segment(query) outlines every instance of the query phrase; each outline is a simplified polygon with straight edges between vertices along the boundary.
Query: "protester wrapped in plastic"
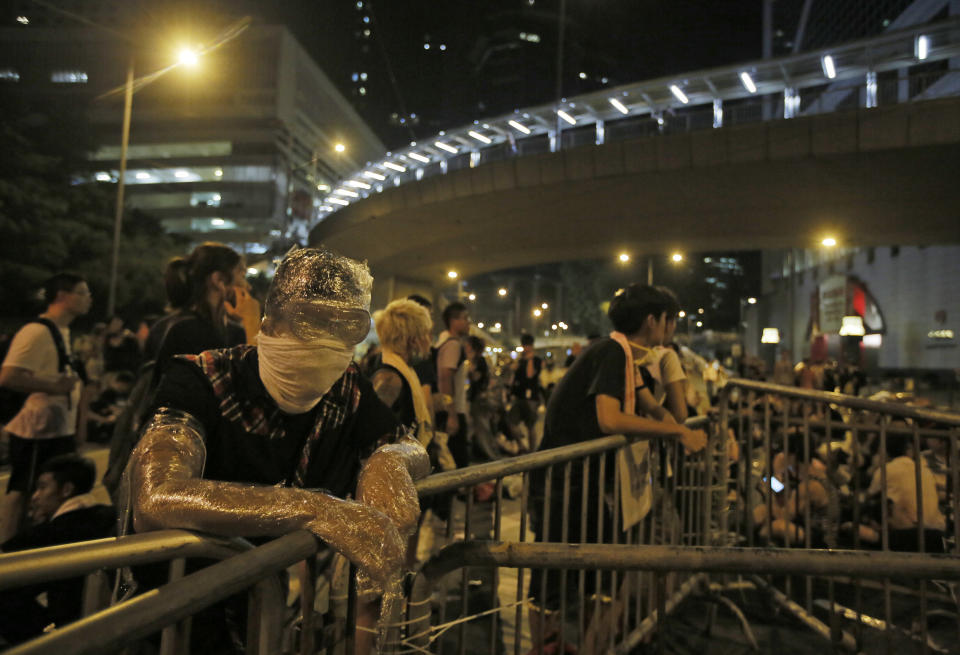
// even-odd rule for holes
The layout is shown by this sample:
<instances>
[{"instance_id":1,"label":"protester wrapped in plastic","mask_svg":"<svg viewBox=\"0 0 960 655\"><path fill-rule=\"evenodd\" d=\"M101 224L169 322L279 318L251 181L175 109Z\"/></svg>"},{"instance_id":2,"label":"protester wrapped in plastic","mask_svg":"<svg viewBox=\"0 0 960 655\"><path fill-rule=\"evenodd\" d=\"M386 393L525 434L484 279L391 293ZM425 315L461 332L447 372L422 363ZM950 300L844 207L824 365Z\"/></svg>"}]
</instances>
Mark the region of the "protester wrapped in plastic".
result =
<instances>
[{"instance_id":1,"label":"protester wrapped in plastic","mask_svg":"<svg viewBox=\"0 0 960 655\"><path fill-rule=\"evenodd\" d=\"M228 536L275 536L306 528L359 566L370 578L376 590L401 573L407 536L415 531L420 509L413 481L429 472L427 453L415 440L405 439L379 447L368 459L361 472L355 502L315 490L203 479L206 454L204 428L193 416L177 410L162 407L154 414L132 456L128 473L136 531L175 528L200 530ZM271 397L287 412L276 391L265 379L264 370L272 370L281 384L292 383L279 391L289 404L317 402L351 363L341 355L365 336L369 326L370 275L365 265L323 250L307 249L293 253L281 263L267 299L263 331L273 349L260 347L260 374ZM305 376L290 368L293 363L310 374ZM316 375L328 377L335 372L333 380L315 381Z\"/></svg>"}]
</instances>

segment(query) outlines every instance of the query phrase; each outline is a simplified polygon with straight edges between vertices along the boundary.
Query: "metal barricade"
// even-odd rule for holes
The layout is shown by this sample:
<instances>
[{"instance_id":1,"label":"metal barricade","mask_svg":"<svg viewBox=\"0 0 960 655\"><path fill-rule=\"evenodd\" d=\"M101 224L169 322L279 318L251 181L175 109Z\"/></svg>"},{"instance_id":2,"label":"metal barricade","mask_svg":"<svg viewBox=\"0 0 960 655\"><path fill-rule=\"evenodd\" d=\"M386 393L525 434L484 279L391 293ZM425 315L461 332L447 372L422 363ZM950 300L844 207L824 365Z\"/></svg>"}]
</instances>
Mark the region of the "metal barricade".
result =
<instances>
[{"instance_id":1,"label":"metal barricade","mask_svg":"<svg viewBox=\"0 0 960 655\"><path fill-rule=\"evenodd\" d=\"M761 545L806 550L829 548L860 550L959 553L960 528L955 515L960 491L958 461L959 415L889 402L878 402L842 394L808 390L745 380L731 380L720 395L721 431L733 431L741 456L728 484L735 499L721 511L724 531L732 528L747 546ZM929 589L926 581L920 580L914 589L885 577L881 579L883 624L888 632L894 627L892 593L915 594L919 600L918 617L920 639L926 649ZM789 576L775 583L787 598L798 601L806 613L813 613L815 577L807 575L797 579ZM864 625L864 584L854 576L848 576L857 644L862 641ZM827 580L828 602L834 603L837 580Z\"/></svg>"}]
</instances>

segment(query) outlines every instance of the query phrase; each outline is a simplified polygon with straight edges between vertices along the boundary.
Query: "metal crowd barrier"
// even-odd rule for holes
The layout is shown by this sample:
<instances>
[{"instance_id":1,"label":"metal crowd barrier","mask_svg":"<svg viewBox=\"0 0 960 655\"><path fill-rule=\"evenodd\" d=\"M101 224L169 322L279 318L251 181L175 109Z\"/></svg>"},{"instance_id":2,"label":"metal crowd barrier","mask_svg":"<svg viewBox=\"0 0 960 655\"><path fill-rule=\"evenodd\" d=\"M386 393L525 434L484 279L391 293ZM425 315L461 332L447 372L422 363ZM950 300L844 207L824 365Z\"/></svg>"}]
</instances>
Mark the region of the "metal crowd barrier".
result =
<instances>
[{"instance_id":1,"label":"metal crowd barrier","mask_svg":"<svg viewBox=\"0 0 960 655\"><path fill-rule=\"evenodd\" d=\"M428 560L414 581L403 616L392 616L385 650L400 653L521 653L537 645L524 618L533 597L544 598L546 577L532 590L528 579L534 569L556 571L575 602L562 593L558 610L576 627L559 633L558 652L564 652L565 642L592 640L593 648L623 655L661 630L669 615L690 593L707 592L740 616L748 640L753 639L747 621L723 590L756 588L836 645L852 651L864 643L863 627L883 627L889 649L896 630L890 604L893 595L919 598L920 644L926 653L928 601L948 602L956 587L941 592L928 590L928 581L958 579L956 499L960 494L957 453L960 416L898 405L734 379L722 390L718 415L687 422L708 431L707 449L687 456L678 443L652 440L648 461L652 492L649 513L636 526L623 531L619 519L621 479L613 455L631 441L619 435L430 476L417 485L420 496L460 497L446 526L448 538L462 520L463 536ZM314 612L317 540L300 531L218 563L13 649L10 653L101 653L181 622L204 607L253 585L247 652L351 653L350 616L340 613L345 630L325 641ZM868 523L862 475L838 485L844 463L821 445L842 434L850 462L863 462L874 438L882 454L888 438L907 435L919 453L921 436L945 443L948 485L943 500L949 555L929 555L922 494L917 506L916 554L892 552L885 454L878 456L881 481L876 550L869 551L859 528L850 533L850 543L837 543L841 530L816 529L819 509L795 500L789 528L777 534L774 507L788 508L798 489L811 489L811 460L819 453L827 459L828 506L846 503L851 526ZM111 546L141 542L146 552L161 533L46 550L84 554L82 565L64 567L54 552L0 556L0 588L125 565L137 558L181 562L192 554L175 550L132 556L110 552ZM308 562L301 595L298 639L281 636L291 623L275 574L300 561ZM781 449L803 455L784 463L783 501L768 492ZM884 592L885 616L881 620L864 611L864 590ZM164 652L187 652L186 630L169 630ZM815 534L848 548L849 553L816 548ZM536 513L543 532L533 544L529 516ZM489 500L480 504L473 491L482 485L493 486ZM215 542L177 532L178 538L197 540L198 553ZM928 476L917 458L914 479L919 486ZM33 573L12 577L21 563L30 562ZM845 619L854 621L852 635L840 628ZM591 625L592 616L606 619L606 628ZM813 615L826 610L829 625ZM842 604L852 588L852 608ZM813 601L825 587L828 600Z\"/></svg>"},{"instance_id":2,"label":"metal crowd barrier","mask_svg":"<svg viewBox=\"0 0 960 655\"><path fill-rule=\"evenodd\" d=\"M736 532L747 546L761 545L804 550L831 548L871 551L872 556L897 550L960 554L960 526L956 514L960 492L958 449L960 442L960 415L890 402L878 402L837 393L815 391L745 380L732 380L720 395L720 429L734 431L741 457L727 484L737 500L722 507L720 530ZM915 595L919 598L918 625L923 652L927 652L929 585L921 578L915 588L891 581L899 575L894 567L881 581L883 620L878 622L865 619L863 583L851 574L844 585L852 588L854 607L846 613L855 621L855 642L862 643L864 626L884 627L889 651L893 619L893 593ZM786 597L799 601L807 614L814 611L813 589L818 579L807 574L798 580L789 576L776 583ZM908 467L910 480L904 481L902 470L890 481L888 447L897 441L913 450L912 461L901 459L894 468ZM829 602L834 602L836 579L826 580ZM926 506L935 487L936 502ZM956 605L956 587L949 589Z\"/></svg>"}]
</instances>

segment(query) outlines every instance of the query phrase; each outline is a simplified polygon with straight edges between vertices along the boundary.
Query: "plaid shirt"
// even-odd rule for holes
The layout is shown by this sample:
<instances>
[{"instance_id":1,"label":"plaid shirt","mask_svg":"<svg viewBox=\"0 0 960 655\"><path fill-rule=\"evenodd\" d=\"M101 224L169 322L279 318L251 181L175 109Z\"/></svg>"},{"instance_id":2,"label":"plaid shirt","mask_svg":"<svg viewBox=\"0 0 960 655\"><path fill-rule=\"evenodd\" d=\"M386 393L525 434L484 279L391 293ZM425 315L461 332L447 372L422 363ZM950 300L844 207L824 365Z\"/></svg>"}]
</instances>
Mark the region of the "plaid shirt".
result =
<instances>
[{"instance_id":1,"label":"plaid shirt","mask_svg":"<svg viewBox=\"0 0 960 655\"><path fill-rule=\"evenodd\" d=\"M230 349L206 351L196 355L183 355L177 357L197 366L210 385L222 420L249 435L258 435L269 441L285 439L285 416L260 382L256 347L245 345ZM313 425L303 444L295 471L280 484L299 487L330 486L327 481L309 480L310 465L320 453L318 446L331 440L340 441L344 432L351 429L361 404L361 375L357 365L351 362L346 371L323 397L314 409ZM368 456L379 446L395 438L395 431L362 439L358 455L362 458ZM339 469L351 468L347 461Z\"/></svg>"}]
</instances>

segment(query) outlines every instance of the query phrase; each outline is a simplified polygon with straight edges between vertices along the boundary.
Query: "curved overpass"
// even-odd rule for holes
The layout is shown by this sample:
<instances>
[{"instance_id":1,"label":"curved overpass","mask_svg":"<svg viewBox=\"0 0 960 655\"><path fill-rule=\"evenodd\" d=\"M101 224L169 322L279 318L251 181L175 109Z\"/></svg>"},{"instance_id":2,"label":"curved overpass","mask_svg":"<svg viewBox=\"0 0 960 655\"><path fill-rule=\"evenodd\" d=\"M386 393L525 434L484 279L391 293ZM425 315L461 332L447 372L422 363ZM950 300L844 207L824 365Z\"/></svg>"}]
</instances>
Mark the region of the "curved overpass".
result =
<instances>
[{"instance_id":1,"label":"curved overpass","mask_svg":"<svg viewBox=\"0 0 960 655\"><path fill-rule=\"evenodd\" d=\"M310 241L368 261L376 277L440 281L451 267L466 275L550 261L610 256L621 248L635 253L791 247L812 244L828 231L850 245L920 244L960 242L960 98L934 100L583 147L486 164L386 190L329 216L311 231Z\"/></svg>"}]
</instances>

